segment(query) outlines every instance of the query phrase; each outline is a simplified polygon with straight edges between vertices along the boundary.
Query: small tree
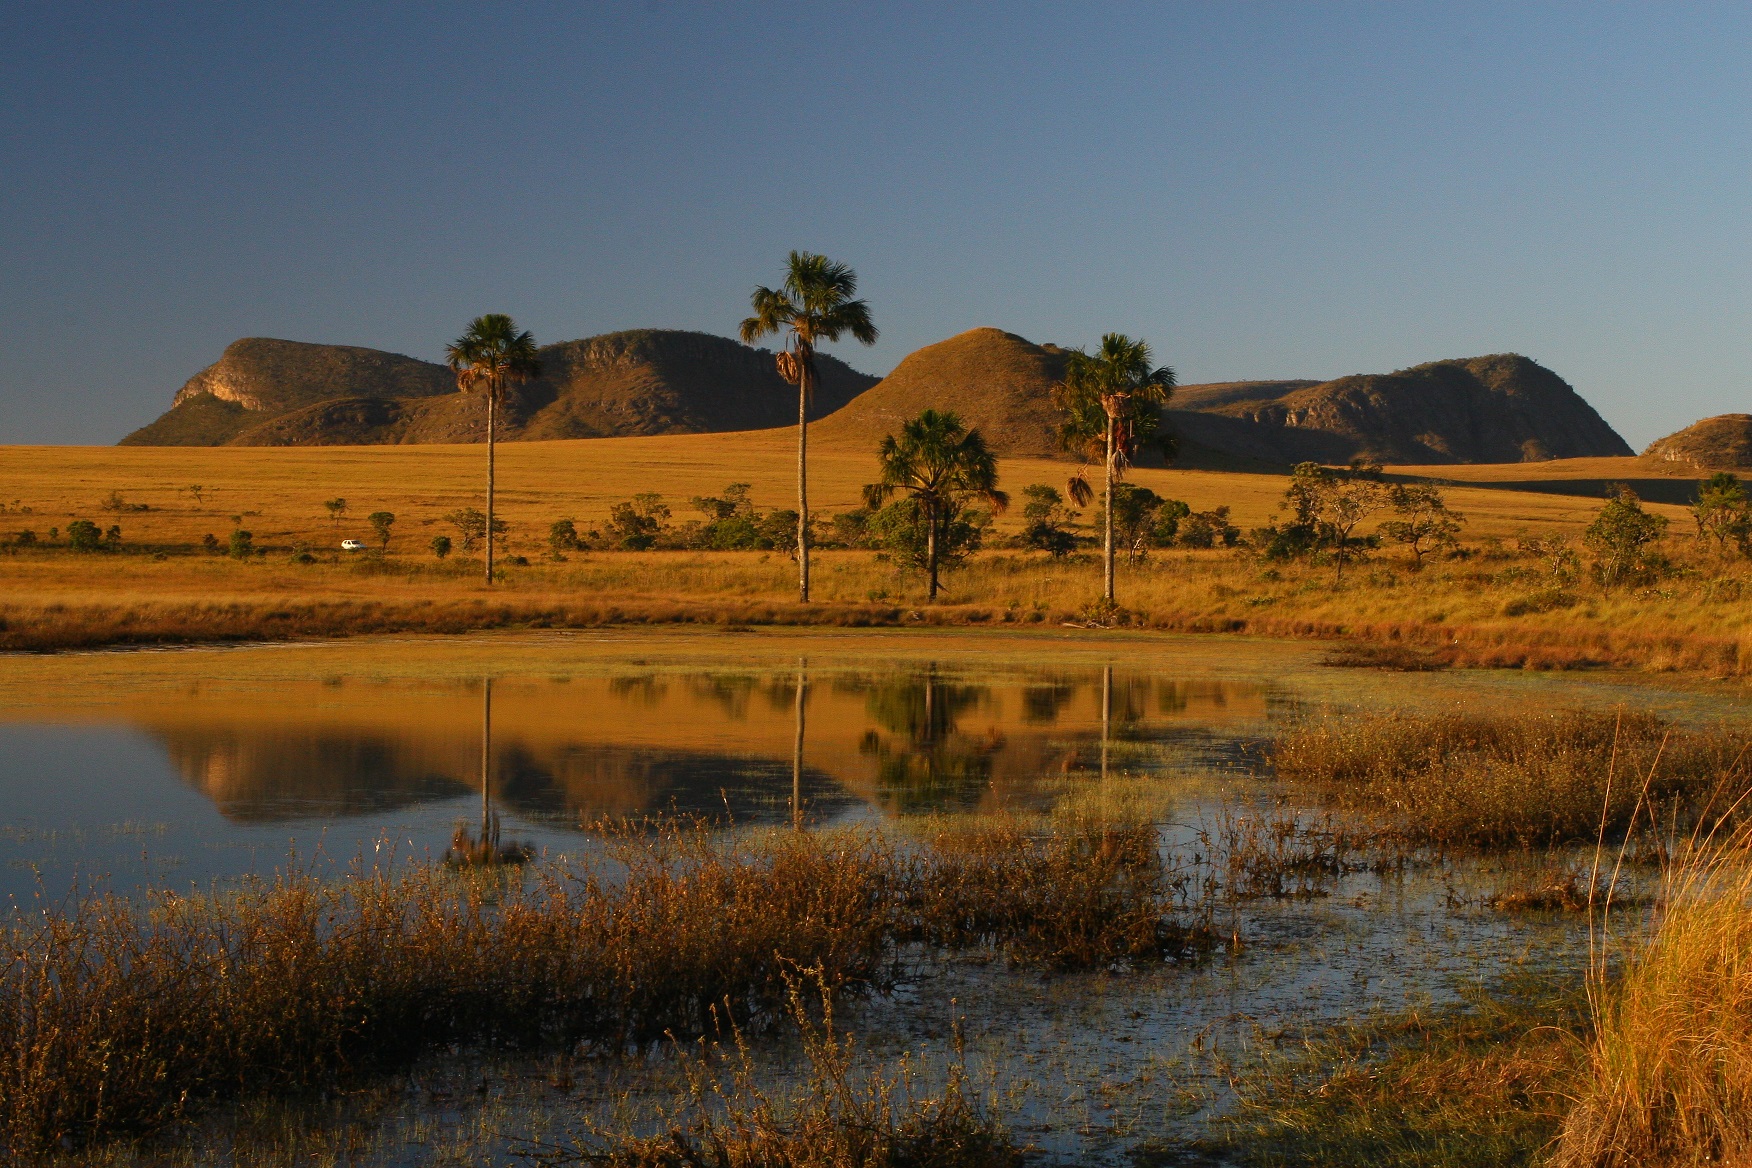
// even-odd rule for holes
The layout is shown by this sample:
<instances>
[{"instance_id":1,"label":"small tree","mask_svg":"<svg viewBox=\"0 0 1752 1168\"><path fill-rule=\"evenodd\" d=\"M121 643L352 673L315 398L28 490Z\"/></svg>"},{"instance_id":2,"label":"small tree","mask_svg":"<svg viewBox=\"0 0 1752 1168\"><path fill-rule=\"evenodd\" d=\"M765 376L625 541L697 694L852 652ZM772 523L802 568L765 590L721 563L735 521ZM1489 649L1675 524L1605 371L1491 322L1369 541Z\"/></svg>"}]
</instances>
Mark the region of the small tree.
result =
<instances>
[{"instance_id":1,"label":"small tree","mask_svg":"<svg viewBox=\"0 0 1752 1168\"><path fill-rule=\"evenodd\" d=\"M552 523L549 530L549 539L550 553L555 561L564 561L566 552L578 550L579 540L574 520L570 518L563 518Z\"/></svg>"},{"instance_id":2,"label":"small tree","mask_svg":"<svg viewBox=\"0 0 1752 1168\"><path fill-rule=\"evenodd\" d=\"M220 542L214 533L207 533L202 538L201 544L204 550L210 554L219 554L221 549Z\"/></svg>"},{"instance_id":3,"label":"small tree","mask_svg":"<svg viewBox=\"0 0 1752 1168\"><path fill-rule=\"evenodd\" d=\"M238 527L232 531L229 538L228 552L231 557L240 560L249 557L254 552L252 532Z\"/></svg>"},{"instance_id":4,"label":"small tree","mask_svg":"<svg viewBox=\"0 0 1752 1168\"><path fill-rule=\"evenodd\" d=\"M433 537L430 543L430 548L437 559L442 560L448 556L452 549L452 540L447 536L441 534Z\"/></svg>"},{"instance_id":5,"label":"small tree","mask_svg":"<svg viewBox=\"0 0 1752 1168\"><path fill-rule=\"evenodd\" d=\"M1397 484L1389 489L1387 502L1398 518L1382 523L1379 530L1383 537L1406 546L1414 556L1414 563L1420 567L1424 556L1432 552L1454 547L1465 517L1447 509L1444 496L1433 484Z\"/></svg>"},{"instance_id":6,"label":"small tree","mask_svg":"<svg viewBox=\"0 0 1752 1168\"><path fill-rule=\"evenodd\" d=\"M1074 522L1074 512L1065 505L1063 496L1057 489L1045 484L1030 484L1022 490L1024 527L1020 537L1021 544L1026 547L1047 552L1055 558L1062 557L1075 549L1077 540L1071 529Z\"/></svg>"},{"instance_id":7,"label":"small tree","mask_svg":"<svg viewBox=\"0 0 1752 1168\"><path fill-rule=\"evenodd\" d=\"M1239 529L1230 522L1230 507L1223 505L1209 511L1199 512L1190 512L1178 521L1177 542L1181 547L1206 549L1219 546L1230 547L1236 543L1240 534Z\"/></svg>"},{"instance_id":8,"label":"small tree","mask_svg":"<svg viewBox=\"0 0 1752 1168\"><path fill-rule=\"evenodd\" d=\"M1267 557L1286 558L1328 549L1336 565L1335 582L1341 582L1344 565L1361 554L1367 543L1354 535L1358 526L1387 502L1388 491L1380 479L1381 467L1358 461L1345 468L1332 468L1308 461L1295 466L1284 496L1293 513L1293 521L1284 527L1273 525L1256 534L1264 540Z\"/></svg>"},{"instance_id":9,"label":"small tree","mask_svg":"<svg viewBox=\"0 0 1752 1168\"><path fill-rule=\"evenodd\" d=\"M635 495L631 500L616 504L611 508L608 526L611 535L617 538L621 547L626 550L645 550L653 547L672 514L670 508L662 500L661 494L645 492Z\"/></svg>"},{"instance_id":10,"label":"small tree","mask_svg":"<svg viewBox=\"0 0 1752 1168\"><path fill-rule=\"evenodd\" d=\"M390 539L391 529L396 520L396 516L392 513L387 511L378 511L370 514L367 519L380 544L380 551L386 551Z\"/></svg>"},{"instance_id":11,"label":"small tree","mask_svg":"<svg viewBox=\"0 0 1752 1168\"><path fill-rule=\"evenodd\" d=\"M325 501L323 505L328 512L333 523L337 526L349 507L346 498L338 497L333 499Z\"/></svg>"},{"instance_id":12,"label":"small tree","mask_svg":"<svg viewBox=\"0 0 1752 1168\"><path fill-rule=\"evenodd\" d=\"M1175 543L1180 532L1181 524L1192 514L1190 506L1183 501L1174 499L1165 499L1157 509L1154 520L1152 536L1158 546L1167 547Z\"/></svg>"},{"instance_id":13,"label":"small tree","mask_svg":"<svg viewBox=\"0 0 1752 1168\"><path fill-rule=\"evenodd\" d=\"M985 499L996 511L1008 506L1008 496L997 488L997 462L977 429L967 429L953 412L928 410L903 425L900 436L888 435L878 447L880 481L865 487L865 499L872 508L898 492L907 494L916 505L917 519L924 529L928 599L935 600L939 588L939 571L950 526L963 517L964 503L973 498Z\"/></svg>"},{"instance_id":14,"label":"small tree","mask_svg":"<svg viewBox=\"0 0 1752 1168\"><path fill-rule=\"evenodd\" d=\"M1726 552L1732 543L1744 554L1752 555L1752 512L1743 484L1734 474L1719 471L1699 486L1698 498L1692 508L1700 539L1714 539L1719 552Z\"/></svg>"},{"instance_id":15,"label":"small tree","mask_svg":"<svg viewBox=\"0 0 1752 1168\"><path fill-rule=\"evenodd\" d=\"M477 508L469 507L450 512L444 516L444 520L456 527L461 543L461 551L471 552L484 537L487 529L487 516ZM493 521L494 536L503 535L508 529L507 524L496 516Z\"/></svg>"},{"instance_id":16,"label":"small tree","mask_svg":"<svg viewBox=\"0 0 1752 1168\"><path fill-rule=\"evenodd\" d=\"M90 520L78 519L69 524L67 531L70 549L80 552L90 552L100 550L102 542L102 533L96 524Z\"/></svg>"},{"instance_id":17,"label":"small tree","mask_svg":"<svg viewBox=\"0 0 1752 1168\"><path fill-rule=\"evenodd\" d=\"M1113 487L1113 529L1117 544L1125 546L1128 566L1144 556L1153 533L1155 516L1165 501L1150 489L1118 481ZM1106 517L1104 513L1097 521L1106 530Z\"/></svg>"},{"instance_id":18,"label":"small tree","mask_svg":"<svg viewBox=\"0 0 1752 1168\"><path fill-rule=\"evenodd\" d=\"M191 484L184 488L197 504L202 503L205 487L200 484Z\"/></svg>"},{"instance_id":19,"label":"small tree","mask_svg":"<svg viewBox=\"0 0 1752 1168\"><path fill-rule=\"evenodd\" d=\"M1627 485L1618 484L1614 493L1584 534L1584 542L1595 555L1594 574L1603 586L1610 587L1651 573L1660 565L1653 548L1668 526L1668 519L1645 512L1639 498Z\"/></svg>"}]
</instances>

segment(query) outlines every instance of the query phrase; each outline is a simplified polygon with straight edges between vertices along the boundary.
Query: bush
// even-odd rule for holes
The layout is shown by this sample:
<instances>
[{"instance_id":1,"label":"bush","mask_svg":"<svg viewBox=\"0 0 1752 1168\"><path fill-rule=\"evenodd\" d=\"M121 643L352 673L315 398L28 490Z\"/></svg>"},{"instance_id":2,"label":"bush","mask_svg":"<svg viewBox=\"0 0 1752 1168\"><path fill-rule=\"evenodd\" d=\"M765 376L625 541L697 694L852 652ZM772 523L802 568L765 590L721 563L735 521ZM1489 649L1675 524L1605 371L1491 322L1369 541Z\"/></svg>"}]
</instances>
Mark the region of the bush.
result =
<instances>
[{"instance_id":1,"label":"bush","mask_svg":"<svg viewBox=\"0 0 1752 1168\"><path fill-rule=\"evenodd\" d=\"M1189 513L1179 521L1177 542L1181 546L1191 548L1232 547L1239 541L1240 530L1229 521L1230 507L1220 506L1210 511Z\"/></svg>"},{"instance_id":2,"label":"bush","mask_svg":"<svg viewBox=\"0 0 1752 1168\"><path fill-rule=\"evenodd\" d=\"M461 542L461 551L470 552L485 538L487 526L486 515L474 507L469 507L450 512L443 519L457 528ZM493 532L496 537L504 535L509 530L504 520L495 515L493 522Z\"/></svg>"},{"instance_id":3,"label":"bush","mask_svg":"<svg viewBox=\"0 0 1752 1168\"><path fill-rule=\"evenodd\" d=\"M380 544L380 551L386 551L390 536L390 530L396 519L395 514L385 511L372 512L368 517L368 521Z\"/></svg>"},{"instance_id":4,"label":"bush","mask_svg":"<svg viewBox=\"0 0 1752 1168\"><path fill-rule=\"evenodd\" d=\"M29 547L37 544L37 537L34 530L26 529L19 532L15 539L15 545L19 547Z\"/></svg>"},{"instance_id":5,"label":"bush","mask_svg":"<svg viewBox=\"0 0 1752 1168\"><path fill-rule=\"evenodd\" d=\"M1596 557L1593 567L1595 578L1602 586L1610 588L1620 584L1646 582L1659 575L1666 565L1654 546L1667 529L1668 519L1644 512L1638 497L1628 486L1620 485L1584 534L1584 541Z\"/></svg>"},{"instance_id":6,"label":"bush","mask_svg":"<svg viewBox=\"0 0 1752 1168\"><path fill-rule=\"evenodd\" d=\"M250 531L239 528L231 533L229 539L229 555L236 559L244 559L251 555L255 550L252 542L253 536Z\"/></svg>"},{"instance_id":7,"label":"bush","mask_svg":"<svg viewBox=\"0 0 1752 1168\"><path fill-rule=\"evenodd\" d=\"M69 546L75 551L88 552L100 550L102 541L102 534L95 523L84 519L76 519L68 527Z\"/></svg>"},{"instance_id":8,"label":"bush","mask_svg":"<svg viewBox=\"0 0 1752 1168\"><path fill-rule=\"evenodd\" d=\"M1025 501L1022 512L1024 527L1019 539L1021 547L1044 551L1055 557L1062 557L1075 549L1078 541L1074 533L1075 513L1065 505L1062 493L1047 484L1031 484L1023 488L1022 495Z\"/></svg>"},{"instance_id":9,"label":"bush","mask_svg":"<svg viewBox=\"0 0 1752 1168\"><path fill-rule=\"evenodd\" d=\"M448 556L452 549L452 542L448 536L442 535L436 535L430 542L430 548L437 559L442 560Z\"/></svg>"},{"instance_id":10,"label":"bush","mask_svg":"<svg viewBox=\"0 0 1752 1168\"><path fill-rule=\"evenodd\" d=\"M578 550L579 540L574 520L570 518L564 518L551 523L549 530L549 546L552 557L557 561L564 560L566 552Z\"/></svg>"},{"instance_id":11,"label":"bush","mask_svg":"<svg viewBox=\"0 0 1752 1168\"><path fill-rule=\"evenodd\" d=\"M215 535L211 533L207 533L202 538L201 545L205 551L211 554L219 554L220 550L220 545L219 541Z\"/></svg>"}]
</instances>

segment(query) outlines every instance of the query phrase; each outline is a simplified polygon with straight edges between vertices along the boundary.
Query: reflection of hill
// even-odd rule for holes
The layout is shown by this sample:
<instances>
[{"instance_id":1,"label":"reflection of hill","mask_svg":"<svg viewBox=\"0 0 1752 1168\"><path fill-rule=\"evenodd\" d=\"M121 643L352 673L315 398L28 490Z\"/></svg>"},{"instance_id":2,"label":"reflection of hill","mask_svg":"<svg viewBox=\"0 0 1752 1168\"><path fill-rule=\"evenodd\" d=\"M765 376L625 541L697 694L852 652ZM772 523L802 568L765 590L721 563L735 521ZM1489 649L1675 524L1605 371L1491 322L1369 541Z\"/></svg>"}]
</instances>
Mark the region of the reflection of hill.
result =
<instances>
[{"instance_id":1,"label":"reflection of hill","mask_svg":"<svg viewBox=\"0 0 1752 1168\"><path fill-rule=\"evenodd\" d=\"M494 687L495 799L522 813L567 821L675 810L753 818L782 816L791 790L795 680L789 673L685 673L653 670L629 676L498 680ZM478 790L480 697L476 685L310 682L247 690L211 688L169 698L138 698L123 706L123 717L159 739L179 772L233 820L266 821L302 816L361 815L433 800L464 797ZM1102 721L1099 672L1021 672L977 679L925 669L898 673L818 674L808 689L804 797L819 812L860 800L889 811L998 805L1037 798L1041 779L1081 765ZM1265 718L1265 694L1257 686L1164 681L1141 673L1115 673L1113 737L1155 738L1208 724Z\"/></svg>"}]
</instances>

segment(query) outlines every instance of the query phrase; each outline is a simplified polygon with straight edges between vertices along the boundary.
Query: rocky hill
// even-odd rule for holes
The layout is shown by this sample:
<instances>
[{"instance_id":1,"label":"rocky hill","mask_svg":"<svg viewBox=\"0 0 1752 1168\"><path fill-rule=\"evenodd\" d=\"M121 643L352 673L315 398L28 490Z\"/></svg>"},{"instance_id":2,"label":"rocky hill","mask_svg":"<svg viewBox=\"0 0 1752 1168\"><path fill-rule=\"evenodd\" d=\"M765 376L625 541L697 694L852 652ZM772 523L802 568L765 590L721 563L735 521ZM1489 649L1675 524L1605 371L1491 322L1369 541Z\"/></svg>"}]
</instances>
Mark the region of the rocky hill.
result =
<instances>
[{"instance_id":1,"label":"rocky hill","mask_svg":"<svg viewBox=\"0 0 1752 1168\"><path fill-rule=\"evenodd\" d=\"M229 346L220 360L184 384L168 413L122 440L125 445L314 445L484 441L484 415L477 396L458 394L453 374L442 365L368 349L247 337ZM503 418L502 438L527 440L766 428L795 421L795 391L777 375L772 353L706 334L669 330L635 330L544 346L541 376L512 389ZM875 384L877 380L823 355L813 413L824 416Z\"/></svg>"},{"instance_id":2,"label":"rocky hill","mask_svg":"<svg viewBox=\"0 0 1752 1168\"><path fill-rule=\"evenodd\" d=\"M1257 382L1183 387L1171 403L1170 420L1189 445L1281 464L1308 459L1334 463L1361 456L1385 463L1414 464L1529 462L1563 458L1631 455L1632 449L1564 380L1525 356L1506 354L1427 363L1390 374L1349 376L1326 382Z\"/></svg>"},{"instance_id":3,"label":"rocky hill","mask_svg":"<svg viewBox=\"0 0 1752 1168\"><path fill-rule=\"evenodd\" d=\"M1723 470L1752 469L1752 414L1726 414L1703 419L1682 430L1654 442L1643 451L1644 457L1685 464L1700 470Z\"/></svg>"},{"instance_id":4,"label":"rocky hill","mask_svg":"<svg viewBox=\"0 0 1752 1168\"><path fill-rule=\"evenodd\" d=\"M1181 463L1210 466L1286 466L1306 459L1340 464L1358 456L1404 464L1534 461L1566 457L1629 455L1631 449L1565 381L1526 357L1500 355L1426 364L1392 374L1349 376L1332 381L1296 380L1231 382L1182 386L1174 394L1164 419L1181 440ZM1062 375L1065 351L992 328L979 328L919 350L905 358L885 380L821 423L821 435L875 440L927 407L954 409L1002 455L1048 457L1058 452L1051 388Z\"/></svg>"}]
</instances>

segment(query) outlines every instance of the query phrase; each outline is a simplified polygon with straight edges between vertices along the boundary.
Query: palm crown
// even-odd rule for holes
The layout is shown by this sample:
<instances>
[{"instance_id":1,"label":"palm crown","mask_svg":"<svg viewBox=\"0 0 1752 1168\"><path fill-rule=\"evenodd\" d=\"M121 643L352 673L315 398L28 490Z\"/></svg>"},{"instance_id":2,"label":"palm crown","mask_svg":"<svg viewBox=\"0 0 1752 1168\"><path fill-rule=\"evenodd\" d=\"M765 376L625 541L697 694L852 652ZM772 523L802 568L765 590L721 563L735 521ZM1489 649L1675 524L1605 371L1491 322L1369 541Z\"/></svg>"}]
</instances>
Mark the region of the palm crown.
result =
<instances>
[{"instance_id":1,"label":"palm crown","mask_svg":"<svg viewBox=\"0 0 1752 1168\"><path fill-rule=\"evenodd\" d=\"M1176 384L1174 371L1166 366L1152 368L1153 354L1148 342L1109 332L1093 354L1077 350L1068 355L1064 377L1054 391L1055 400L1066 416L1060 428L1060 441L1068 451L1105 458L1111 423L1115 471L1129 464L1139 444L1155 432L1159 424L1159 406L1168 400ZM1087 497L1078 500L1086 506Z\"/></svg>"},{"instance_id":2,"label":"palm crown","mask_svg":"<svg viewBox=\"0 0 1752 1168\"><path fill-rule=\"evenodd\" d=\"M479 383L493 399L502 399L507 384L535 376L541 370L537 347L532 332L518 329L513 319L506 314L485 314L471 321L464 334L446 348L447 365L456 373L459 388L466 392Z\"/></svg>"},{"instance_id":3,"label":"palm crown","mask_svg":"<svg viewBox=\"0 0 1752 1168\"><path fill-rule=\"evenodd\" d=\"M978 430L967 430L955 413L926 410L903 426L901 436L888 435L879 446L880 481L865 488L866 501L875 506L897 491L906 491L929 505L942 505L961 495L978 495L999 511L1008 506L1008 496L997 488L997 462Z\"/></svg>"},{"instance_id":4,"label":"palm crown","mask_svg":"<svg viewBox=\"0 0 1752 1168\"><path fill-rule=\"evenodd\" d=\"M836 341L847 334L868 346L879 338L866 301L855 299L857 276L849 266L812 253L793 250L789 255L785 279L780 289L757 287L751 297L752 314L740 326L740 337L746 344L766 336L789 331L791 367L781 358L780 368L786 379L808 391L813 381L815 348L819 343Z\"/></svg>"}]
</instances>

